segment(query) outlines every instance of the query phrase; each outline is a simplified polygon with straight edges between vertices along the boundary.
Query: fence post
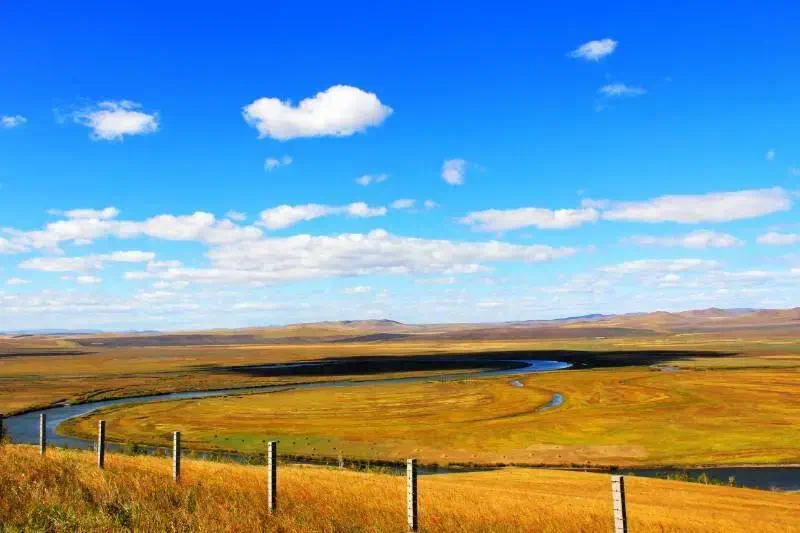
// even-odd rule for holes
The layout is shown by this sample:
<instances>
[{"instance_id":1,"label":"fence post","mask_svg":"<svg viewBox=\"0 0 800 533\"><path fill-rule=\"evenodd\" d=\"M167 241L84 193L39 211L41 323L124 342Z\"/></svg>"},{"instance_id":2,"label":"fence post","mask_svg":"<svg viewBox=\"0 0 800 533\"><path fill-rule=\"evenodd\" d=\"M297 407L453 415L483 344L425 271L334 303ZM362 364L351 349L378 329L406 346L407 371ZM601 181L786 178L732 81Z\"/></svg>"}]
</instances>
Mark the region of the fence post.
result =
<instances>
[{"instance_id":1,"label":"fence post","mask_svg":"<svg viewBox=\"0 0 800 533\"><path fill-rule=\"evenodd\" d=\"M4 440L5 434L4 421L4 417L0 415L0 444L2 444Z\"/></svg>"},{"instance_id":2,"label":"fence post","mask_svg":"<svg viewBox=\"0 0 800 533\"><path fill-rule=\"evenodd\" d=\"M268 444L267 455L268 477L268 509L270 514L274 513L277 508L277 441L270 441Z\"/></svg>"},{"instance_id":3,"label":"fence post","mask_svg":"<svg viewBox=\"0 0 800 533\"><path fill-rule=\"evenodd\" d=\"M106 424L105 420L100 420L98 424L98 431L97 454L97 463L99 468L102 469L104 468L105 447L105 436Z\"/></svg>"},{"instance_id":4,"label":"fence post","mask_svg":"<svg viewBox=\"0 0 800 533\"><path fill-rule=\"evenodd\" d=\"M414 532L418 531L418 521L417 476L417 464L416 459L407 459L407 518L409 531Z\"/></svg>"},{"instance_id":5,"label":"fence post","mask_svg":"<svg viewBox=\"0 0 800 533\"><path fill-rule=\"evenodd\" d=\"M40 429L39 441L40 455L45 455L46 451L46 414L41 412L40 417L39 431Z\"/></svg>"},{"instance_id":6,"label":"fence post","mask_svg":"<svg viewBox=\"0 0 800 533\"><path fill-rule=\"evenodd\" d=\"M628 533L624 481L624 477L620 475L613 475L611 478L614 518L614 528L615 533Z\"/></svg>"},{"instance_id":7,"label":"fence post","mask_svg":"<svg viewBox=\"0 0 800 533\"><path fill-rule=\"evenodd\" d=\"M173 480L178 483L180 479L181 455L181 435L179 431L175 431L173 435Z\"/></svg>"}]
</instances>

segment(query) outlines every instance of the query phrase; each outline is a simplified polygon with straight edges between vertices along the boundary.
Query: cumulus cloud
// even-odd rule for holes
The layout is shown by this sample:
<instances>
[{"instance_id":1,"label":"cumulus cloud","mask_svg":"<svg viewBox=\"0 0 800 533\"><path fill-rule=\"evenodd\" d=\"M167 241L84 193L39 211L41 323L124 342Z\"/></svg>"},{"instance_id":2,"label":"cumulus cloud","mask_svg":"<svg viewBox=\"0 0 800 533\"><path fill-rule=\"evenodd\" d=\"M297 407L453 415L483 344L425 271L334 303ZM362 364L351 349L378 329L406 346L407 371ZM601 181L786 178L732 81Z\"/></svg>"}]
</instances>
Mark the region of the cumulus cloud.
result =
<instances>
[{"instance_id":1,"label":"cumulus cloud","mask_svg":"<svg viewBox=\"0 0 800 533\"><path fill-rule=\"evenodd\" d=\"M769 232L758 237L756 241L760 244L773 245L789 245L800 244L800 234L794 233L789 233Z\"/></svg>"},{"instance_id":2,"label":"cumulus cloud","mask_svg":"<svg viewBox=\"0 0 800 533\"><path fill-rule=\"evenodd\" d=\"M458 158L460 159L455 159L445 160L442 169L441 176L444 181L451 185L459 185L463 184L468 162L466 160Z\"/></svg>"},{"instance_id":3,"label":"cumulus cloud","mask_svg":"<svg viewBox=\"0 0 800 533\"><path fill-rule=\"evenodd\" d=\"M641 202L608 202L604 204L606 209L601 216L607 220L654 223L665 222L673 222L687 224L707 222L724 222L758 217L791 209L792 203L788 193L780 187L765 189L757 189L695 195L668 195Z\"/></svg>"},{"instance_id":4,"label":"cumulus cloud","mask_svg":"<svg viewBox=\"0 0 800 533\"><path fill-rule=\"evenodd\" d=\"M285 155L279 159L271 157L266 159L264 165L264 169L269 172L276 169L280 167L284 167L290 165L293 161L293 157Z\"/></svg>"},{"instance_id":5,"label":"cumulus cloud","mask_svg":"<svg viewBox=\"0 0 800 533\"><path fill-rule=\"evenodd\" d=\"M212 248L207 254L212 263L210 268L169 268L156 272L139 272L134 278L207 283L235 283L258 282L276 283L295 280L376 275L442 274L446 276L487 271L491 264L499 262L516 262L537 263L569 257L577 253L574 248L539 245L518 245L496 241L482 242L460 242L403 237L392 235L383 230L375 230L366 234L345 234L334 236L299 235L283 238L266 238L254 242L225 245Z\"/></svg>"},{"instance_id":6,"label":"cumulus cloud","mask_svg":"<svg viewBox=\"0 0 800 533\"><path fill-rule=\"evenodd\" d=\"M159 124L159 115L155 112L143 112L141 104L128 100L119 100L117 101L104 101L92 106L73 112L72 117L75 122L91 129L91 137L96 140L122 140L124 136L149 134L157 131Z\"/></svg>"},{"instance_id":7,"label":"cumulus cloud","mask_svg":"<svg viewBox=\"0 0 800 533\"><path fill-rule=\"evenodd\" d=\"M584 43L570 53L570 56L574 58L590 61L598 61L614 52L618 44L618 42L610 38L606 38L598 40L594 40Z\"/></svg>"},{"instance_id":8,"label":"cumulus cloud","mask_svg":"<svg viewBox=\"0 0 800 533\"><path fill-rule=\"evenodd\" d=\"M247 123L253 126L258 130L260 138L268 137L279 140L286 140L304 137L331 136L348 136L365 130L370 127L379 125L393 112L392 108L381 103L377 95L352 86L337 85L303 100L295 107L290 100L285 101L272 97L261 97L243 108L243 116Z\"/></svg>"},{"instance_id":9,"label":"cumulus cloud","mask_svg":"<svg viewBox=\"0 0 800 533\"><path fill-rule=\"evenodd\" d=\"M7 285L14 286L29 284L30 282L29 280L23 279L14 277L16 278L11 278L6 281Z\"/></svg>"},{"instance_id":10,"label":"cumulus cloud","mask_svg":"<svg viewBox=\"0 0 800 533\"><path fill-rule=\"evenodd\" d=\"M27 118L21 115L3 115L0 119L0 125L5 128L15 128L23 125L28 122Z\"/></svg>"},{"instance_id":11,"label":"cumulus cloud","mask_svg":"<svg viewBox=\"0 0 800 533\"><path fill-rule=\"evenodd\" d=\"M119 215L119 210L114 207L109 207L102 209L74 209L65 211L52 209L48 210L48 214L62 216L71 219L92 219L107 220L115 218Z\"/></svg>"},{"instance_id":12,"label":"cumulus cloud","mask_svg":"<svg viewBox=\"0 0 800 533\"><path fill-rule=\"evenodd\" d=\"M647 92L643 88L630 86L623 83L613 83L603 86L597 92L606 97L635 96L643 95Z\"/></svg>"},{"instance_id":13,"label":"cumulus cloud","mask_svg":"<svg viewBox=\"0 0 800 533\"><path fill-rule=\"evenodd\" d=\"M390 207L394 209L406 209L413 208L417 200L406 198L398 199L391 203Z\"/></svg>"},{"instance_id":14,"label":"cumulus cloud","mask_svg":"<svg viewBox=\"0 0 800 533\"><path fill-rule=\"evenodd\" d=\"M767 161L774 161L776 156L776 153L774 149L769 149L766 153L765 157Z\"/></svg>"},{"instance_id":15,"label":"cumulus cloud","mask_svg":"<svg viewBox=\"0 0 800 533\"><path fill-rule=\"evenodd\" d=\"M429 199L424 201L423 205L426 210L431 210L436 208L440 206L439 205L438 203L432 200Z\"/></svg>"},{"instance_id":16,"label":"cumulus cloud","mask_svg":"<svg viewBox=\"0 0 800 533\"><path fill-rule=\"evenodd\" d=\"M553 210L542 208L529 207L516 209L500 210L495 209L473 212L459 219L460 223L471 226L475 231L504 231L533 226L539 229L566 229L597 221L600 215L594 208Z\"/></svg>"},{"instance_id":17,"label":"cumulus cloud","mask_svg":"<svg viewBox=\"0 0 800 533\"><path fill-rule=\"evenodd\" d=\"M75 280L78 284L85 285L91 285L98 284L102 283L102 279L98 277L90 275L80 275L75 278Z\"/></svg>"},{"instance_id":18,"label":"cumulus cloud","mask_svg":"<svg viewBox=\"0 0 800 533\"><path fill-rule=\"evenodd\" d=\"M24 261L19 264L19 268L49 272L83 272L103 269L106 262L129 263L147 262L154 259L155 254L151 252L133 251L118 251L113 253L73 257L36 257Z\"/></svg>"},{"instance_id":19,"label":"cumulus cloud","mask_svg":"<svg viewBox=\"0 0 800 533\"><path fill-rule=\"evenodd\" d=\"M383 173L384 174L370 175L363 175L355 179L354 182L362 186L367 186L374 183L377 184L385 181L389 178L387 174Z\"/></svg>"},{"instance_id":20,"label":"cumulus cloud","mask_svg":"<svg viewBox=\"0 0 800 533\"><path fill-rule=\"evenodd\" d=\"M625 243L646 246L681 247L693 249L718 248L729 248L743 245L743 242L730 234L707 230L698 230L684 235L664 236L650 236L646 235L630 237L622 240Z\"/></svg>"},{"instance_id":21,"label":"cumulus cloud","mask_svg":"<svg viewBox=\"0 0 800 533\"><path fill-rule=\"evenodd\" d=\"M308 221L318 218L333 215L346 215L357 218L365 218L385 215L388 210L384 207L371 207L363 202L356 202L343 206L334 206L319 204L309 204L293 206L289 205L282 205L262 211L260 215L261 223L266 227L273 230L286 228L294 225L302 221Z\"/></svg>"},{"instance_id":22,"label":"cumulus cloud","mask_svg":"<svg viewBox=\"0 0 800 533\"><path fill-rule=\"evenodd\" d=\"M27 247L23 244L19 242L2 237L0 237L0 254L11 254L20 253L26 251Z\"/></svg>"},{"instance_id":23,"label":"cumulus cloud","mask_svg":"<svg viewBox=\"0 0 800 533\"><path fill-rule=\"evenodd\" d=\"M229 220L217 220L213 214L199 211L189 215L159 215L140 221L115 220L117 212L113 207L100 210L83 209L65 212L67 219L48 223L43 229L24 232L8 228L3 229L10 237L8 246L4 246L0 241L0 250L12 247L18 252L33 249L45 249L58 252L61 243L89 244L97 239L109 236L125 239L147 236L166 240L197 241L209 244L219 244L241 240L250 240L259 238L262 234L261 229L251 226L240 226Z\"/></svg>"}]
</instances>

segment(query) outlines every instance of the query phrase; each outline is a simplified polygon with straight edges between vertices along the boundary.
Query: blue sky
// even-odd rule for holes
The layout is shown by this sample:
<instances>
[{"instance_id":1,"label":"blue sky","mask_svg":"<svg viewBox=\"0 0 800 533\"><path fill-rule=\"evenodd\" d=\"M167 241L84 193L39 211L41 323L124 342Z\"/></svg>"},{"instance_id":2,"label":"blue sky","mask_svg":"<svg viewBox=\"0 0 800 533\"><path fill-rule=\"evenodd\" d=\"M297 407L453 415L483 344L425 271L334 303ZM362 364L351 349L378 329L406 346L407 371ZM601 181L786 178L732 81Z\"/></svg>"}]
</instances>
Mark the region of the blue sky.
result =
<instances>
[{"instance_id":1,"label":"blue sky","mask_svg":"<svg viewBox=\"0 0 800 533\"><path fill-rule=\"evenodd\" d=\"M113 329L229 327L302 321L385 317L410 322L518 320L583 314L721 307L792 307L800 300L800 228L796 208L800 183L800 150L796 134L800 108L795 29L799 8L789 3L731 7L723 3L600 6L595 3L544 8L497 4L489 11L460 4L377 6L373 3L285 5L239 4L222 13L196 6L140 2L133 7L96 2L75 7L10 5L0 8L0 255L0 329L79 327Z\"/></svg>"}]
</instances>

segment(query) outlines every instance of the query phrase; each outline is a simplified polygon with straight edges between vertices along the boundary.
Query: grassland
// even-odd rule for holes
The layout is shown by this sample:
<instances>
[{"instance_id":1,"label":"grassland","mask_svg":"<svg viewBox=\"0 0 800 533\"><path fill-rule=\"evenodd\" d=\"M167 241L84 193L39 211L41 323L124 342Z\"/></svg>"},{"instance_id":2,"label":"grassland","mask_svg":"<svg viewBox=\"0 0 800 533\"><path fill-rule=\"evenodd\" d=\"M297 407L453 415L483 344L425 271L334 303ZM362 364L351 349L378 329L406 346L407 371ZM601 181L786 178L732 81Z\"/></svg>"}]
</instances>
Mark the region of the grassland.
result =
<instances>
[{"instance_id":1,"label":"grassland","mask_svg":"<svg viewBox=\"0 0 800 533\"><path fill-rule=\"evenodd\" d=\"M401 459L414 456L427 463L639 465L754 464L800 464L800 442L796 439L800 420L800 370L769 370L663 371L632 369L565 371L521 377L522 387L509 385L509 378L383 385L295 391L122 406L66 422L60 429L67 433L93 437L98 417L107 420L109 438L120 441L167 446L173 431L180 430L190 447L263 453L265 440L280 440L282 453L313 457L344 457L362 460ZM540 411L556 392L564 396L564 404L555 409Z\"/></svg>"},{"instance_id":2,"label":"grassland","mask_svg":"<svg viewBox=\"0 0 800 533\"><path fill-rule=\"evenodd\" d=\"M266 485L264 468L185 460L180 484L172 484L168 459L108 455L104 472L94 467L94 456L86 452L50 450L45 458L39 457L33 447L0 445L0 531L281 531L287 533L333 531L405 531L404 477L314 468L281 466L279 470L279 512L273 517L266 512ZM419 481L421 529L430 532L494 532L515 531L605 533L612 529L609 477L599 474L537 470L504 469L499 471L421 477ZM630 477L626 482L630 530L637 532L696 532L719 533L800 532L800 495Z\"/></svg>"},{"instance_id":3,"label":"grassland","mask_svg":"<svg viewBox=\"0 0 800 533\"><path fill-rule=\"evenodd\" d=\"M318 341L295 345L272 345L268 344L187 346L109 347L80 344L72 340L36 337L0 338L0 413L5 415L64 402L74 403L122 397L190 390L203 390L334 379L370 379L381 376L374 374L343 376L268 376L234 370L249 365L270 364L361 356L388 357L411 355L452 355L502 353L518 356L533 353L545 354L554 350L571 350L591 353L581 359L589 362L623 350L631 352L662 350L662 355L651 362L695 369L734 368L800 368L800 342L796 330L761 332L672 334L639 338L615 338L611 339L581 338L509 340L435 340L415 339L402 341L331 344ZM647 355L637 358L633 355L630 364L648 364ZM629 363L623 357L613 362L621 367ZM663 353L675 353L673 358L663 357Z\"/></svg>"}]
</instances>

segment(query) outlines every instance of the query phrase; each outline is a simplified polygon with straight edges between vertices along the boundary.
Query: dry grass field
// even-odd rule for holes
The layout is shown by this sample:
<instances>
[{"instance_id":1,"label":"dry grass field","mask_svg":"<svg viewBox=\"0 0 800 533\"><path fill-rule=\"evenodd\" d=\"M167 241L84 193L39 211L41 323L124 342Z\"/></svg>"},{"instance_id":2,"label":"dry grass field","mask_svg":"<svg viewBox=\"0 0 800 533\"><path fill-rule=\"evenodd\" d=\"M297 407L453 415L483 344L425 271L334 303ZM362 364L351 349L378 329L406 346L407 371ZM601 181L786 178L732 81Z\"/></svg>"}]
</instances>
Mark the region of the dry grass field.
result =
<instances>
[{"instance_id":1,"label":"dry grass field","mask_svg":"<svg viewBox=\"0 0 800 533\"><path fill-rule=\"evenodd\" d=\"M266 510L266 479L264 467L184 460L181 483L172 483L169 459L108 455L104 472L94 467L94 456L88 452L52 450L42 459L31 446L0 445L0 531L195 531L199 532L242 531L320 532L347 531L382 532L405 531L405 478L396 476L307 467L279 466L279 510L271 517ZM504 469L490 472L423 476L419 479L421 532L496 532L515 531L605 533L612 530L610 486L608 475L539 470ZM800 495L640 478L626 479L630 530L639 533L652 532L745 533L800 531Z\"/></svg>"},{"instance_id":2,"label":"dry grass field","mask_svg":"<svg viewBox=\"0 0 800 533\"><path fill-rule=\"evenodd\" d=\"M469 354L504 353L516 357L559 350L590 352L584 359L589 360L623 350L633 353L650 350L676 354L673 360L662 357L653 361L688 368L800 368L800 338L795 330L776 330L768 333L760 332L670 334L643 338L563 338L500 340L427 340L423 338L385 342L325 343L311 339L303 344L275 345L271 344L119 347L95 346L83 339L81 345L73 340L42 337L0 338L0 413L5 415L64 402L74 403L112 398L191 390L204 390L335 379L329 376L267 376L231 370L237 367L360 356L379 357L418 355L444 356ZM370 379L387 375L360 375L334 377L338 379ZM643 356L637 364L647 363L647 356ZM625 366L625 360L621 359L614 364Z\"/></svg>"},{"instance_id":3,"label":"dry grass field","mask_svg":"<svg viewBox=\"0 0 800 533\"><path fill-rule=\"evenodd\" d=\"M426 463L649 465L738 464L800 463L800 441L796 440L800 419L800 370L765 370L665 371L633 369L569 371L523 376L515 386L509 377L437 382L358 386L163 402L109 408L85 418L72 419L61 426L63 432L93 437L99 417L107 420L109 436L113 440L168 446L172 431L181 430L185 442L193 448L263 452L265 440L280 440L282 452L311 457L347 457L361 460L402 459L413 455ZM564 403L558 408L540 411L556 392L563 395Z\"/></svg>"}]
</instances>

